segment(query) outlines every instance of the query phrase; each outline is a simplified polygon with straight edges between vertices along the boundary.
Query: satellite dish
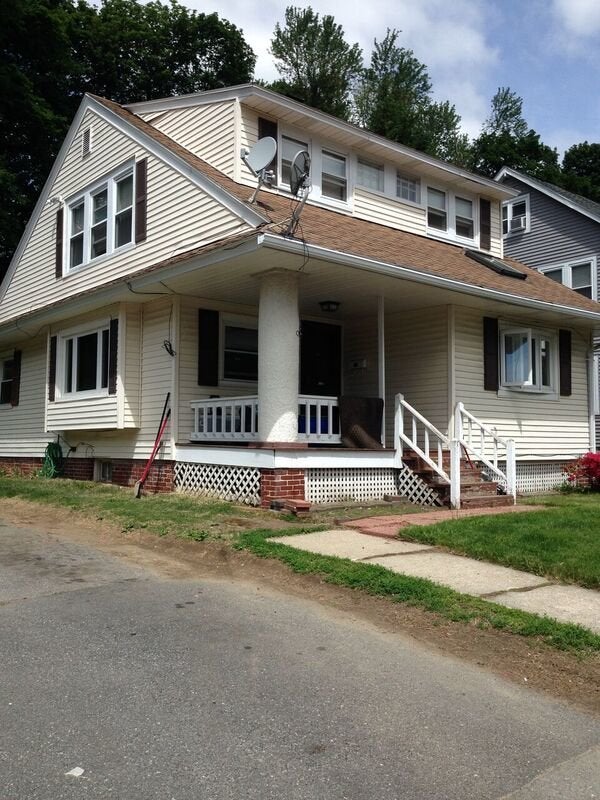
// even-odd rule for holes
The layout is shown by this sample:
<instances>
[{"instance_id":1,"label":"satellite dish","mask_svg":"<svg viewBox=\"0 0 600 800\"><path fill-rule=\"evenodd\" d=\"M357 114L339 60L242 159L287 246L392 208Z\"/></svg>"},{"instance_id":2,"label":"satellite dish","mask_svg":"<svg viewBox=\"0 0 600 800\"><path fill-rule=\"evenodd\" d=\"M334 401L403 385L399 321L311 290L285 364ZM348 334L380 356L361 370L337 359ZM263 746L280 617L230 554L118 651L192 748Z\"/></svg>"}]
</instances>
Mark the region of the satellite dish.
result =
<instances>
[{"instance_id":1,"label":"satellite dish","mask_svg":"<svg viewBox=\"0 0 600 800\"><path fill-rule=\"evenodd\" d=\"M307 150L300 150L294 157L291 164L290 189L293 195L298 196L300 190L306 188L310 170L310 156Z\"/></svg>"},{"instance_id":2,"label":"satellite dish","mask_svg":"<svg viewBox=\"0 0 600 800\"><path fill-rule=\"evenodd\" d=\"M244 161L254 175L259 176L262 171L273 161L277 150L277 144L274 138L270 137L264 137L256 142L256 143L249 152L242 156Z\"/></svg>"}]
</instances>

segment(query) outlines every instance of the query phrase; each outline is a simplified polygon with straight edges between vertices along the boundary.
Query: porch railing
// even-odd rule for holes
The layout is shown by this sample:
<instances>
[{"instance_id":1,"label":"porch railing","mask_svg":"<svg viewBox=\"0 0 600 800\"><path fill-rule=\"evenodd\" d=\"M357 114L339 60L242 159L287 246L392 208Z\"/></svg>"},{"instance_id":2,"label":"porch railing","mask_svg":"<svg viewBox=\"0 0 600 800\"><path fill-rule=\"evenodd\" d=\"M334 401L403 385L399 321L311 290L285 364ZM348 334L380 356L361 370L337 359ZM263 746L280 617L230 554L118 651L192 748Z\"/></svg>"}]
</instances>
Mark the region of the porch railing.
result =
<instances>
[{"instance_id":1,"label":"porch railing","mask_svg":"<svg viewBox=\"0 0 600 800\"><path fill-rule=\"evenodd\" d=\"M243 397L214 398L192 401L191 405L194 415L194 427L189 437L194 441L258 441L258 416L259 412L257 396L241 396ZM337 398L306 395L299 395L298 400L298 440L310 443L322 443L339 444L341 440Z\"/></svg>"},{"instance_id":2,"label":"porch railing","mask_svg":"<svg viewBox=\"0 0 600 800\"><path fill-rule=\"evenodd\" d=\"M500 437L495 429L485 425L464 408L463 402L458 402L455 409L454 428L454 437L464 449L478 461L484 464L507 494L516 499L516 456L514 440ZM499 461L505 462L505 470L500 470Z\"/></svg>"},{"instance_id":3,"label":"porch railing","mask_svg":"<svg viewBox=\"0 0 600 800\"><path fill-rule=\"evenodd\" d=\"M444 467L444 461L443 452L450 449L450 440L405 400L403 394L397 394L395 400L395 441L398 445L398 457L402 457L404 444L414 452L446 482L451 483L450 476Z\"/></svg>"}]
</instances>

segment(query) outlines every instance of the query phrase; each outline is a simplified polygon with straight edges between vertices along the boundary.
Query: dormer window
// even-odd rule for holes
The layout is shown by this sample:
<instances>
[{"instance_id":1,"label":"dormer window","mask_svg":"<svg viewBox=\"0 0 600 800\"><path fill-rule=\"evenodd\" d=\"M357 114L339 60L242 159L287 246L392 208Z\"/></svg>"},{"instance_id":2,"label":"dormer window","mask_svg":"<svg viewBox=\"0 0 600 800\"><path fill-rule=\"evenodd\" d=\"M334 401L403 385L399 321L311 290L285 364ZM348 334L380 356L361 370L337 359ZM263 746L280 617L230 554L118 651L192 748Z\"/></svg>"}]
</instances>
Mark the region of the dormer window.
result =
<instances>
[{"instance_id":1,"label":"dormer window","mask_svg":"<svg viewBox=\"0 0 600 800\"><path fill-rule=\"evenodd\" d=\"M529 194L504 203L502 207L502 230L504 236L527 232L530 228Z\"/></svg>"},{"instance_id":2,"label":"dormer window","mask_svg":"<svg viewBox=\"0 0 600 800\"><path fill-rule=\"evenodd\" d=\"M346 158L337 154L323 150L322 153L322 180L321 191L323 196L344 202L347 200L347 181Z\"/></svg>"},{"instance_id":3,"label":"dormer window","mask_svg":"<svg viewBox=\"0 0 600 800\"><path fill-rule=\"evenodd\" d=\"M473 201L456 196L455 201L455 225L456 235L466 238L473 239L474 235L474 222Z\"/></svg>"},{"instance_id":4,"label":"dormer window","mask_svg":"<svg viewBox=\"0 0 600 800\"><path fill-rule=\"evenodd\" d=\"M133 243L134 233L133 222L134 179L133 164L98 182L68 204L67 225L67 234L69 243L67 269L72 270Z\"/></svg>"},{"instance_id":5,"label":"dormer window","mask_svg":"<svg viewBox=\"0 0 600 800\"><path fill-rule=\"evenodd\" d=\"M447 202L447 193L437 189L429 187L427 194L427 200L428 204L427 213L427 221L428 227L443 231L447 231L448 227Z\"/></svg>"},{"instance_id":6,"label":"dormer window","mask_svg":"<svg viewBox=\"0 0 600 800\"><path fill-rule=\"evenodd\" d=\"M476 205L473 199L456 194L449 190L443 190L428 185L427 190L427 226L432 235L441 235L448 238L474 242L476 237Z\"/></svg>"},{"instance_id":7,"label":"dormer window","mask_svg":"<svg viewBox=\"0 0 600 800\"><path fill-rule=\"evenodd\" d=\"M370 162L359 158L357 165L357 184L364 188L380 192L384 192L384 165Z\"/></svg>"},{"instance_id":8,"label":"dormer window","mask_svg":"<svg viewBox=\"0 0 600 800\"><path fill-rule=\"evenodd\" d=\"M398 198L414 203L420 203L420 184L419 180L406 175L398 171L396 172L396 194Z\"/></svg>"},{"instance_id":9,"label":"dormer window","mask_svg":"<svg viewBox=\"0 0 600 800\"><path fill-rule=\"evenodd\" d=\"M286 136L281 136L281 175L282 183L289 187L291 184L291 165L295 156L299 151L308 150L308 146L306 142Z\"/></svg>"}]
</instances>

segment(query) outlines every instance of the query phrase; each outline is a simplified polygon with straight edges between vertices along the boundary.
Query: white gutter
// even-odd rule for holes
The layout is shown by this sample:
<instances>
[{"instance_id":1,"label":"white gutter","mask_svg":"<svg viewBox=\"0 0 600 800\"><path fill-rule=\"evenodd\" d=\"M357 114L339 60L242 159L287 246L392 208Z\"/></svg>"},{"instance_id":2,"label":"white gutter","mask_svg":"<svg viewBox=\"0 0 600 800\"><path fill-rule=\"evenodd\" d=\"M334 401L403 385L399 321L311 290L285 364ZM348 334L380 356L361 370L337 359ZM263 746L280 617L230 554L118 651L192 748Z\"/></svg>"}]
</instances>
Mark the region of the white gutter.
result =
<instances>
[{"instance_id":1,"label":"white gutter","mask_svg":"<svg viewBox=\"0 0 600 800\"><path fill-rule=\"evenodd\" d=\"M306 243L296 240L287 239L264 232L259 238L267 247L304 256L308 253L311 257L349 266L366 271L397 277L401 277L414 282L488 299L543 311L552 311L596 322L600 321L600 313L544 301L524 297L497 290L476 286L460 281L420 271L414 268L394 265Z\"/></svg>"}]
</instances>

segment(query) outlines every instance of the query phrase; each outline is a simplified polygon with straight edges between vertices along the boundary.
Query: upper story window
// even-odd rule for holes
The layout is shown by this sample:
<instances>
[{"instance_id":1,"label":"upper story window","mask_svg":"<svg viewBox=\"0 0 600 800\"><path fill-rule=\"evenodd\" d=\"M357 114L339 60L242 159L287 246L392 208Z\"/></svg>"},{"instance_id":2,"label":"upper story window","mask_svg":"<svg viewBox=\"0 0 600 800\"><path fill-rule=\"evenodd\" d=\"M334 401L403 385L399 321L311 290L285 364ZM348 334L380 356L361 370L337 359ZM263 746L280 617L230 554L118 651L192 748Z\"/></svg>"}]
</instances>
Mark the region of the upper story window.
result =
<instances>
[{"instance_id":1,"label":"upper story window","mask_svg":"<svg viewBox=\"0 0 600 800\"><path fill-rule=\"evenodd\" d=\"M291 184L291 164L296 154L301 151L309 149L307 143L297 139L283 135L281 138L281 177L282 183L289 187Z\"/></svg>"},{"instance_id":2,"label":"upper story window","mask_svg":"<svg viewBox=\"0 0 600 800\"><path fill-rule=\"evenodd\" d=\"M396 194L398 198L415 203L420 203L420 184L419 180L408 176L398 171L396 172Z\"/></svg>"},{"instance_id":3,"label":"upper story window","mask_svg":"<svg viewBox=\"0 0 600 800\"><path fill-rule=\"evenodd\" d=\"M376 191L384 192L384 165L370 162L359 158L357 165L357 184L362 187Z\"/></svg>"},{"instance_id":4,"label":"upper story window","mask_svg":"<svg viewBox=\"0 0 600 800\"><path fill-rule=\"evenodd\" d=\"M129 166L100 181L68 204L67 216L68 246L68 269L74 269L133 242L134 234L133 226L134 218L134 177L133 166Z\"/></svg>"},{"instance_id":5,"label":"upper story window","mask_svg":"<svg viewBox=\"0 0 600 800\"><path fill-rule=\"evenodd\" d=\"M325 150L322 150L322 157L321 180L321 190L322 196L345 202L347 199L347 163L345 157Z\"/></svg>"},{"instance_id":6,"label":"upper story window","mask_svg":"<svg viewBox=\"0 0 600 800\"><path fill-rule=\"evenodd\" d=\"M445 191L429 186L427 190L427 226L435 233L444 233L451 237L474 240L476 235L475 203L472 199L460 196L450 191Z\"/></svg>"},{"instance_id":7,"label":"upper story window","mask_svg":"<svg viewBox=\"0 0 600 800\"><path fill-rule=\"evenodd\" d=\"M596 289L597 285L597 270L596 257L583 260L568 262L563 264L545 268L539 270L552 279L591 299L596 299L597 293Z\"/></svg>"},{"instance_id":8,"label":"upper story window","mask_svg":"<svg viewBox=\"0 0 600 800\"><path fill-rule=\"evenodd\" d=\"M502 210L502 231L505 236L517 233L528 232L530 228L530 220L529 195L525 195L503 203Z\"/></svg>"},{"instance_id":9,"label":"upper story window","mask_svg":"<svg viewBox=\"0 0 600 800\"><path fill-rule=\"evenodd\" d=\"M501 358L501 385L509 389L532 392L549 393L555 392L558 372L557 359L558 350L556 337L543 331L530 328L511 328L501 330L500 340Z\"/></svg>"}]
</instances>

